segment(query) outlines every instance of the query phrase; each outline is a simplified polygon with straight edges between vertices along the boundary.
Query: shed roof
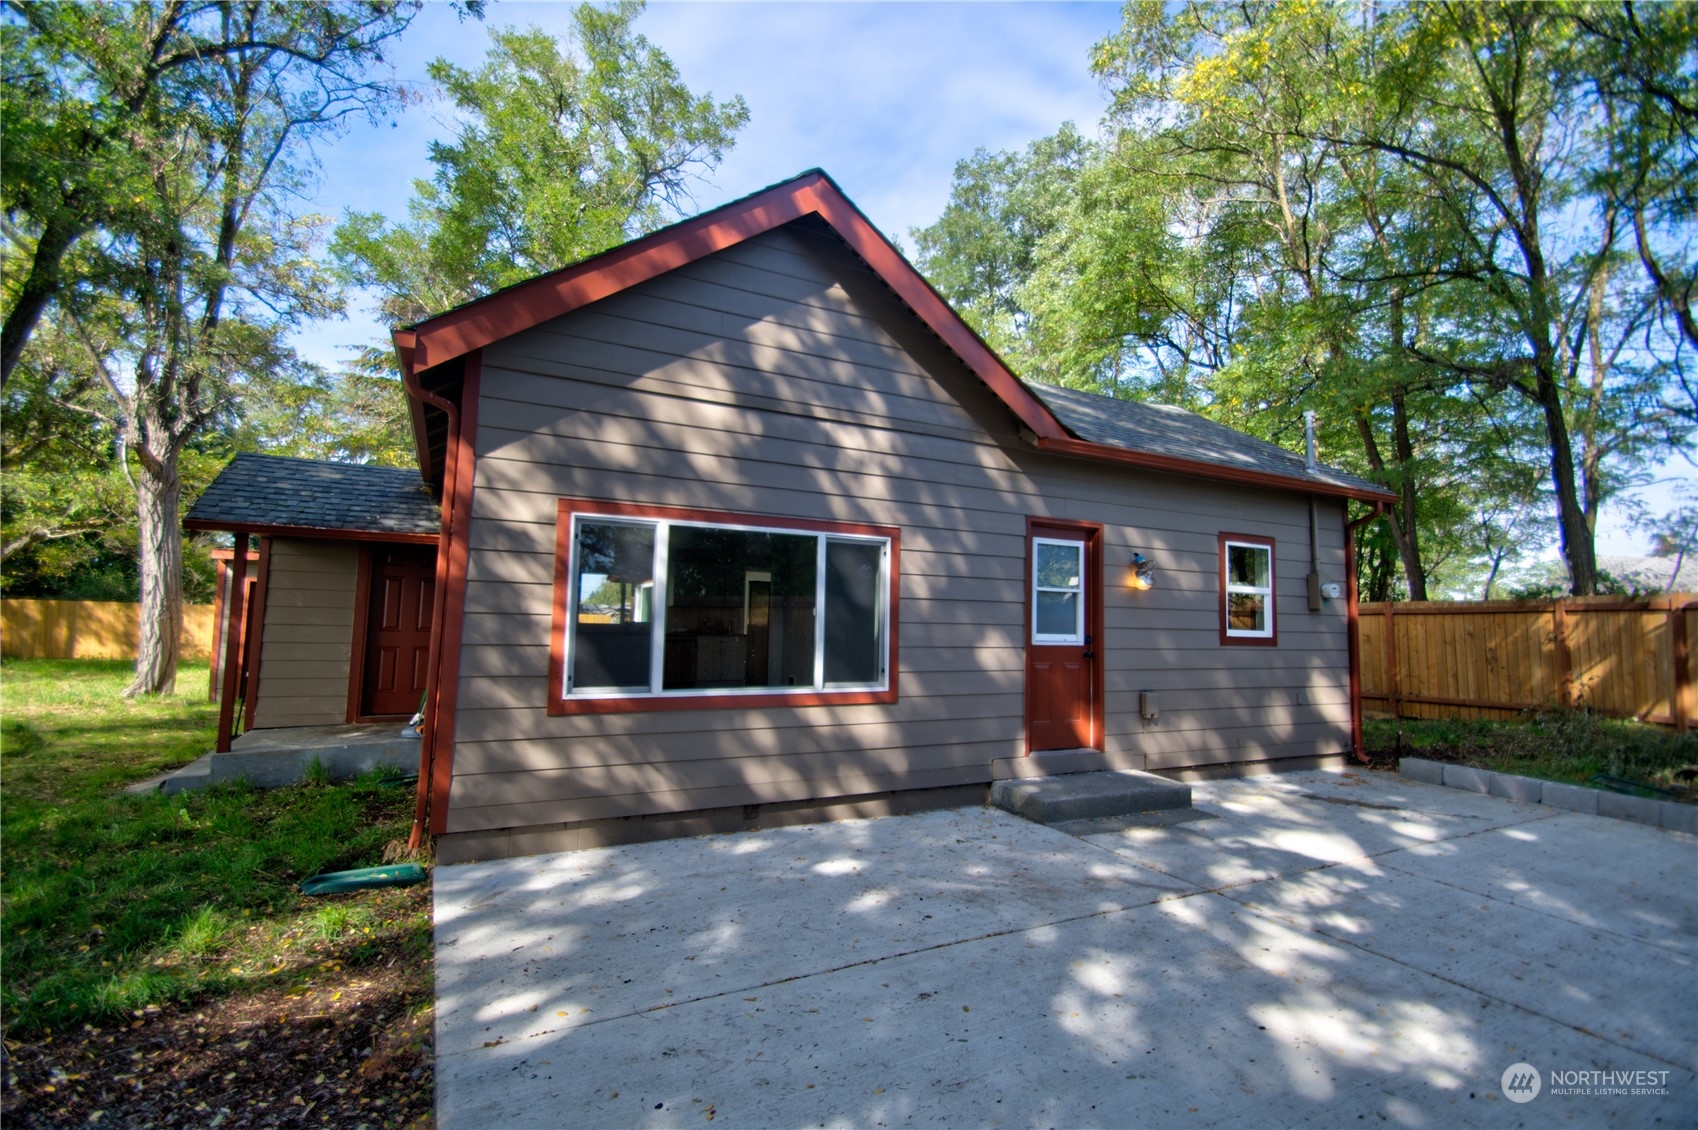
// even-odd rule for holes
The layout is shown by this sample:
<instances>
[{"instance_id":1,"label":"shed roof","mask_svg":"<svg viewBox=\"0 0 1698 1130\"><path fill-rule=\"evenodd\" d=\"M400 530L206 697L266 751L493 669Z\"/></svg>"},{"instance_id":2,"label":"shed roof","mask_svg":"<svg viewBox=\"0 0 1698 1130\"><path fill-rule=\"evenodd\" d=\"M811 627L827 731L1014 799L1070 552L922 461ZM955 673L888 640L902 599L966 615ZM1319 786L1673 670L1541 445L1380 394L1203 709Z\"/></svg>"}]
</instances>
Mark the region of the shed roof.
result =
<instances>
[{"instance_id":1,"label":"shed roof","mask_svg":"<svg viewBox=\"0 0 1698 1130\"><path fill-rule=\"evenodd\" d=\"M1383 488L1348 472L1322 464L1310 472L1302 456L1179 407L1119 399L1090 392L1030 380L1025 382L1071 433L1089 442L1176 459L1200 460L1211 464L1312 482L1318 485L1347 491L1378 492Z\"/></svg>"},{"instance_id":2,"label":"shed roof","mask_svg":"<svg viewBox=\"0 0 1698 1130\"><path fill-rule=\"evenodd\" d=\"M275 534L338 536L369 540L435 540L440 530L439 512L417 470L239 453L188 511L184 524L189 529Z\"/></svg>"}]
</instances>

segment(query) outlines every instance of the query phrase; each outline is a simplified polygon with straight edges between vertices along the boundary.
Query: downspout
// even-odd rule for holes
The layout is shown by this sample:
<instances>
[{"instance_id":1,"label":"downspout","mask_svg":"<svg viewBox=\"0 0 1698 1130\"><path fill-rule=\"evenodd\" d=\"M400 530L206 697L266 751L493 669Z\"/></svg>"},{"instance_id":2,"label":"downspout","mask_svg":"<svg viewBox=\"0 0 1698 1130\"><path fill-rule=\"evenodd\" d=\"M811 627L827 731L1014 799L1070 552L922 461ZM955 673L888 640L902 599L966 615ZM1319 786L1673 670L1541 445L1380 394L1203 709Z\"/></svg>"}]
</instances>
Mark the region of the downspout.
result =
<instances>
[{"instance_id":1,"label":"downspout","mask_svg":"<svg viewBox=\"0 0 1698 1130\"><path fill-rule=\"evenodd\" d=\"M1349 692L1351 715L1351 739L1352 753L1357 762L1365 765L1369 763L1364 747L1361 701L1360 655L1358 605L1358 589L1356 577L1355 541L1358 528L1380 517L1384 513L1385 502L1374 501L1368 513L1353 521L1347 521L1345 525L1345 554L1347 594L1347 637Z\"/></svg>"},{"instance_id":2,"label":"downspout","mask_svg":"<svg viewBox=\"0 0 1698 1130\"><path fill-rule=\"evenodd\" d=\"M439 537L427 672L427 680L414 820L408 842L408 850L415 852L421 848L428 823L431 788L436 758L436 718L440 679L442 626L445 613L447 583L446 572L449 547L452 543L455 516L453 512L455 460L460 419L457 407L449 400L426 390L418 383L410 341L402 351L404 388L410 398L442 410L449 420L444 455L444 480L441 498L441 531Z\"/></svg>"},{"instance_id":3,"label":"downspout","mask_svg":"<svg viewBox=\"0 0 1698 1130\"><path fill-rule=\"evenodd\" d=\"M1311 613L1319 613L1323 607L1318 550L1318 517L1316 496L1312 493L1308 496L1310 568L1306 581L1308 608ZM1318 473L1317 449L1315 430L1316 413L1312 410L1305 410L1303 414L1305 430L1306 472L1312 476Z\"/></svg>"}]
</instances>

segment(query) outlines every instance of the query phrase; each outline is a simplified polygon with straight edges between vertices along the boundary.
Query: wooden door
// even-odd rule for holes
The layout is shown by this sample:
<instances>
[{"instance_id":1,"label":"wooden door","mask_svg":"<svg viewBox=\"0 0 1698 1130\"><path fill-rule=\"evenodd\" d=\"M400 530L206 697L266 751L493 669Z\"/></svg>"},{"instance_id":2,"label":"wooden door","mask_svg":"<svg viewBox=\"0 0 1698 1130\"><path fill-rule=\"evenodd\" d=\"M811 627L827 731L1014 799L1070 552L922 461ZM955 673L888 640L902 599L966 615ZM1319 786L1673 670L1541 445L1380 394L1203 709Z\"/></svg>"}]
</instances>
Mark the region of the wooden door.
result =
<instances>
[{"instance_id":1,"label":"wooden door","mask_svg":"<svg viewBox=\"0 0 1698 1130\"><path fill-rule=\"evenodd\" d=\"M425 690L434 596L435 550L427 547L373 547L360 714L364 716L409 716L418 710Z\"/></svg>"},{"instance_id":2,"label":"wooden door","mask_svg":"<svg viewBox=\"0 0 1698 1130\"><path fill-rule=\"evenodd\" d=\"M1098 641L1101 633L1100 528L1075 524L1051 525L1033 521L1028 530L1027 668L1026 691L1028 752L1101 748L1101 686Z\"/></svg>"}]
</instances>

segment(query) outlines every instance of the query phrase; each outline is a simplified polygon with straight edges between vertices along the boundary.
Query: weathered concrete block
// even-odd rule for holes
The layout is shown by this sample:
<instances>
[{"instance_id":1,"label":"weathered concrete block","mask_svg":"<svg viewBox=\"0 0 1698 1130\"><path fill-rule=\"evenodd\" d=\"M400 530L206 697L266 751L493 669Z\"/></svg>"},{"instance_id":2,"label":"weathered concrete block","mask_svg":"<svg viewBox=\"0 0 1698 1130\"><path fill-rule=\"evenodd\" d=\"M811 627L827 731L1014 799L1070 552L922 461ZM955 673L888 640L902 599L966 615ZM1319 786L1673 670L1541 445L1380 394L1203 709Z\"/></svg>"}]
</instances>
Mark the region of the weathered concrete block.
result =
<instances>
[{"instance_id":1,"label":"weathered concrete block","mask_svg":"<svg viewBox=\"0 0 1698 1130\"><path fill-rule=\"evenodd\" d=\"M1400 759L1399 764L1399 775L1434 785L1444 785L1444 763L1421 758L1409 757Z\"/></svg>"},{"instance_id":2,"label":"weathered concrete block","mask_svg":"<svg viewBox=\"0 0 1698 1130\"><path fill-rule=\"evenodd\" d=\"M1632 821L1653 826L1661 826L1660 801L1604 791L1599 794L1598 809L1599 815Z\"/></svg>"},{"instance_id":3,"label":"weathered concrete block","mask_svg":"<svg viewBox=\"0 0 1698 1130\"><path fill-rule=\"evenodd\" d=\"M1137 812L1187 808L1191 805L1191 786L1138 770L1073 774L1046 778L1001 780L992 784L990 804L1038 823L1047 824L1124 815Z\"/></svg>"},{"instance_id":4,"label":"weathered concrete block","mask_svg":"<svg viewBox=\"0 0 1698 1130\"><path fill-rule=\"evenodd\" d=\"M1541 803L1543 781L1516 775L1493 772L1489 774L1488 786L1491 795L1526 803Z\"/></svg>"},{"instance_id":5,"label":"weathered concrete block","mask_svg":"<svg viewBox=\"0 0 1698 1130\"><path fill-rule=\"evenodd\" d=\"M1542 781L1541 800L1543 804L1592 815L1598 814L1599 791L1591 788L1558 782Z\"/></svg>"},{"instance_id":6,"label":"weathered concrete block","mask_svg":"<svg viewBox=\"0 0 1698 1130\"><path fill-rule=\"evenodd\" d=\"M1683 832L1689 834L1698 835L1698 806L1668 801L1659 801L1660 824L1662 828Z\"/></svg>"},{"instance_id":7,"label":"weathered concrete block","mask_svg":"<svg viewBox=\"0 0 1698 1130\"><path fill-rule=\"evenodd\" d=\"M1489 793L1489 781L1491 774L1483 770L1447 763L1443 768L1443 783L1447 786L1482 793Z\"/></svg>"}]
</instances>

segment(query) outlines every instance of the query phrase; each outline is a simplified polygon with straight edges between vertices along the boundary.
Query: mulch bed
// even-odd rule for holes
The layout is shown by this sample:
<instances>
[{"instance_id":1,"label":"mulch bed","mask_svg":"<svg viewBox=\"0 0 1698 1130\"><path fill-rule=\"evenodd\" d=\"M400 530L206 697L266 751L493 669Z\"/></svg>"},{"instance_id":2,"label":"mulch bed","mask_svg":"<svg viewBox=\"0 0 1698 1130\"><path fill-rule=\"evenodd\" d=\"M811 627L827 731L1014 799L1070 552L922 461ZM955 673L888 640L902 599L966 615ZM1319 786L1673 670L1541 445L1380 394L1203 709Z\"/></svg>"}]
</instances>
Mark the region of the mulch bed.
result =
<instances>
[{"instance_id":1,"label":"mulch bed","mask_svg":"<svg viewBox=\"0 0 1698 1130\"><path fill-rule=\"evenodd\" d=\"M127 1019L36 1038L6 1039L0 1118L7 1128L89 1125L156 1127L425 1127L433 1126L432 976L428 961L394 951L355 967L315 975L310 986L282 987L143 1011Z\"/></svg>"}]
</instances>

